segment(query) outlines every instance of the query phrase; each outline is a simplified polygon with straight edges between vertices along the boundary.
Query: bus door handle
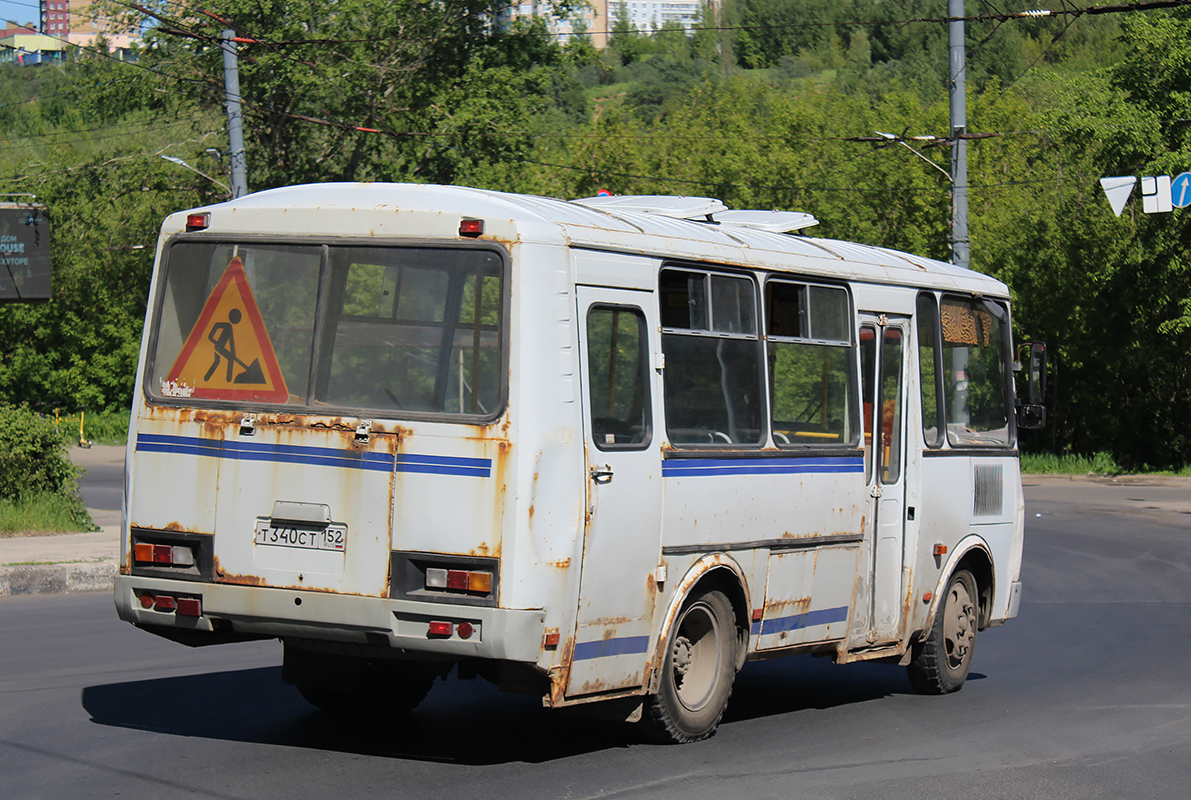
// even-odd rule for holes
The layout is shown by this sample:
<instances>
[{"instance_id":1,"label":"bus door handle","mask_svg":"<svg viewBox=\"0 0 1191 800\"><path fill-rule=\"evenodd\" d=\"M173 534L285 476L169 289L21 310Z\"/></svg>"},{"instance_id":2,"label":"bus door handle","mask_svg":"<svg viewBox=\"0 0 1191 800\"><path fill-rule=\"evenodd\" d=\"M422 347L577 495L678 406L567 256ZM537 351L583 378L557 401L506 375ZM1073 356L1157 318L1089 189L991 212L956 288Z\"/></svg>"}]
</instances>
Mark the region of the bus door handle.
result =
<instances>
[{"instance_id":1,"label":"bus door handle","mask_svg":"<svg viewBox=\"0 0 1191 800\"><path fill-rule=\"evenodd\" d=\"M611 482L613 476L613 472L609 465L605 465L602 467L592 467L590 470L590 476L593 482L597 484L606 484Z\"/></svg>"}]
</instances>

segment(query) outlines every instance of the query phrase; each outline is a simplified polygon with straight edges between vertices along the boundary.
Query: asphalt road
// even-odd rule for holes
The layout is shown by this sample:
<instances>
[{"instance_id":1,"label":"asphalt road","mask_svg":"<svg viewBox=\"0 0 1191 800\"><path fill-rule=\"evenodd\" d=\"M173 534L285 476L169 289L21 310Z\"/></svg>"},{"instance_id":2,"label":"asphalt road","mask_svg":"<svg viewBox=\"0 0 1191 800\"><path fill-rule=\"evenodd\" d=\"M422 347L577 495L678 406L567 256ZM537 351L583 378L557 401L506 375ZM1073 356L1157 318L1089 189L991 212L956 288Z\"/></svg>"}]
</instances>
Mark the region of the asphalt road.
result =
<instances>
[{"instance_id":1,"label":"asphalt road","mask_svg":"<svg viewBox=\"0 0 1191 800\"><path fill-rule=\"evenodd\" d=\"M123 495L123 462L125 451L123 446L97 445L90 448L72 447L69 454L72 462L84 470L79 479L80 494L86 507L91 511L93 520L100 525L119 524Z\"/></svg>"},{"instance_id":2,"label":"asphalt road","mask_svg":"<svg viewBox=\"0 0 1191 800\"><path fill-rule=\"evenodd\" d=\"M536 698L500 694L482 681L441 683L409 718L366 728L349 726L316 712L279 681L280 645L259 643L192 650L152 637L116 620L107 594L0 597L0 796L7 798L270 798L274 797L499 798L907 798L914 797L1049 798L1185 797L1191 773L1191 636L1191 519L1175 490L1171 503L1149 502L1143 490L1083 492L1082 485L1039 481L1030 486L1022 613L1007 626L980 634L972 677L961 693L944 697L915 696L900 668L881 665L836 666L821 660L795 658L746 665L718 735L694 746L666 747L637 743L629 727L543 710Z\"/></svg>"}]
</instances>

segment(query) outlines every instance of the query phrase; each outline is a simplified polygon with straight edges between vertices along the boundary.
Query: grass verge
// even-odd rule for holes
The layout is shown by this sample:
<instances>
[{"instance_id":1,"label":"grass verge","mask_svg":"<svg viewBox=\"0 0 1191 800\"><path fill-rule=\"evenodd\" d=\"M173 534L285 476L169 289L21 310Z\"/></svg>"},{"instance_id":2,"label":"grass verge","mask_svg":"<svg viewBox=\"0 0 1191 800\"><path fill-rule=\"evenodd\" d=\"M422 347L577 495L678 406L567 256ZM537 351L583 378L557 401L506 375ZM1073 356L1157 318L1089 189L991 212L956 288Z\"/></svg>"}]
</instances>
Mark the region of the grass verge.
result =
<instances>
[{"instance_id":1,"label":"grass verge","mask_svg":"<svg viewBox=\"0 0 1191 800\"><path fill-rule=\"evenodd\" d=\"M1112 476L1126 474L1137 474L1191 477L1191 463L1178 470L1155 470L1145 466L1139 470L1127 470L1118 464L1110 453L1102 451L1090 457L1068 454L1063 455L1022 453L1021 458L1021 469L1023 473L1034 474L1085 475L1091 474Z\"/></svg>"},{"instance_id":2,"label":"grass verge","mask_svg":"<svg viewBox=\"0 0 1191 800\"><path fill-rule=\"evenodd\" d=\"M64 414L55 412L54 416L48 416L54 423L66 442L73 444L85 440L96 445L122 445L126 444L129 421L129 410L89 412Z\"/></svg>"},{"instance_id":3,"label":"grass verge","mask_svg":"<svg viewBox=\"0 0 1191 800\"><path fill-rule=\"evenodd\" d=\"M80 498L46 493L22 498L18 500L0 499L0 538L23 534L70 533L99 530L84 507Z\"/></svg>"}]
</instances>

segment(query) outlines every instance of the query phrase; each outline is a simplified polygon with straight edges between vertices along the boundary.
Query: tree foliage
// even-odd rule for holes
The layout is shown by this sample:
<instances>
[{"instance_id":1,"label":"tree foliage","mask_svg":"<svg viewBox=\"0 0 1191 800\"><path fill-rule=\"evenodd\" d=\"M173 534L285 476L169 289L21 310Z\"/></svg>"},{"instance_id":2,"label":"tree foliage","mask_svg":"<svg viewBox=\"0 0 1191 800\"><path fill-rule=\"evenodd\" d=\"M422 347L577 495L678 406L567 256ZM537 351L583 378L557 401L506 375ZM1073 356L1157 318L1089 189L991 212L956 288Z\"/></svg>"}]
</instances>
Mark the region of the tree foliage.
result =
<instances>
[{"instance_id":1,"label":"tree foliage","mask_svg":"<svg viewBox=\"0 0 1191 800\"><path fill-rule=\"evenodd\" d=\"M11 192L33 192L54 214L55 297L49 304L0 307L0 402L116 409L131 397L153 251L157 227L168 212L224 199L226 155L220 32L230 26L238 33L250 189L318 181L371 180L455 183L569 198L609 192L713 195L733 207L808 210L821 221L813 233L949 259L950 195L947 141L873 141L878 133L947 136L947 34L938 0L730 0L688 33L671 23L652 36L635 29L613 3L610 45L601 52L580 38L563 46L537 21L495 26L502 5L485 0L427 3L417 0L229 0L204 11L171 1L149 6L149 17L125 3L107 6L135 23L154 20L134 66L80 51L71 64L39 69L0 68L0 117L5 121L0 177ZM1023 444L1060 453L1111 451L1124 466L1181 465L1191 460L1191 421L1179 413L1191 395L1191 279L1182 214L1144 215L1136 198L1120 219L1113 216L1096 180L1105 175L1175 175L1191 166L1191 15L1174 11L969 23L967 31L968 130L997 135L969 142L972 266L1007 281L1015 294L1015 337L1048 341L1052 353L1051 427ZM1030 8L1024 0L997 7L1001 12ZM180 157L192 170L159 158Z\"/></svg>"}]
</instances>

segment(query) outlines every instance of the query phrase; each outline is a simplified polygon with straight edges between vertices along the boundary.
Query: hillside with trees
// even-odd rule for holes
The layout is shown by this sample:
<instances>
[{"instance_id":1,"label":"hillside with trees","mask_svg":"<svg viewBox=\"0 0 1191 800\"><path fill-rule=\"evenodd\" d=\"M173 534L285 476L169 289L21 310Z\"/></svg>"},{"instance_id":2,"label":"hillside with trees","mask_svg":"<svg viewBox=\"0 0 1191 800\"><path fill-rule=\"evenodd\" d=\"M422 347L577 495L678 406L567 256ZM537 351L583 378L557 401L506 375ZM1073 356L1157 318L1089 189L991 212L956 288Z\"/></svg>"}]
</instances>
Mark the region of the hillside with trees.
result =
<instances>
[{"instance_id":1,"label":"hillside with trees","mask_svg":"<svg viewBox=\"0 0 1191 800\"><path fill-rule=\"evenodd\" d=\"M688 32L672 24L650 36L633 30L619 13L608 22L609 46L601 52L580 38L562 44L538 21L499 30L490 24L501 4L478 0L441 4L352 0L224 0L201 11L174 2L152 5L150 17L124 3L109 3L103 13L150 24L138 62L129 64L83 50L61 65L0 67L0 192L35 194L53 213L55 296L47 305L0 305L0 403L98 410L128 407L157 230L167 212L226 199L226 149L220 32L230 20L241 38L241 80L251 190L295 183L349 180L435 182L573 198L605 189L620 194L680 194L718 197L731 207L807 210L821 221L812 234L901 249L948 260L950 183L942 170L877 131L932 139L905 140L928 159L948 168L947 38L943 0L732 0ZM1180 468L1191 458L1191 281L1184 214L1142 214L1138 197L1116 218L1097 183L1103 175L1176 175L1191 168L1191 8L1002 19L1033 4L969 2L968 45L968 113L969 151L972 267L1008 282L1014 293L1016 338L1047 341L1051 351L1050 427L1022 443L1027 450L1086 454L1107 451L1126 467Z\"/></svg>"}]
</instances>

